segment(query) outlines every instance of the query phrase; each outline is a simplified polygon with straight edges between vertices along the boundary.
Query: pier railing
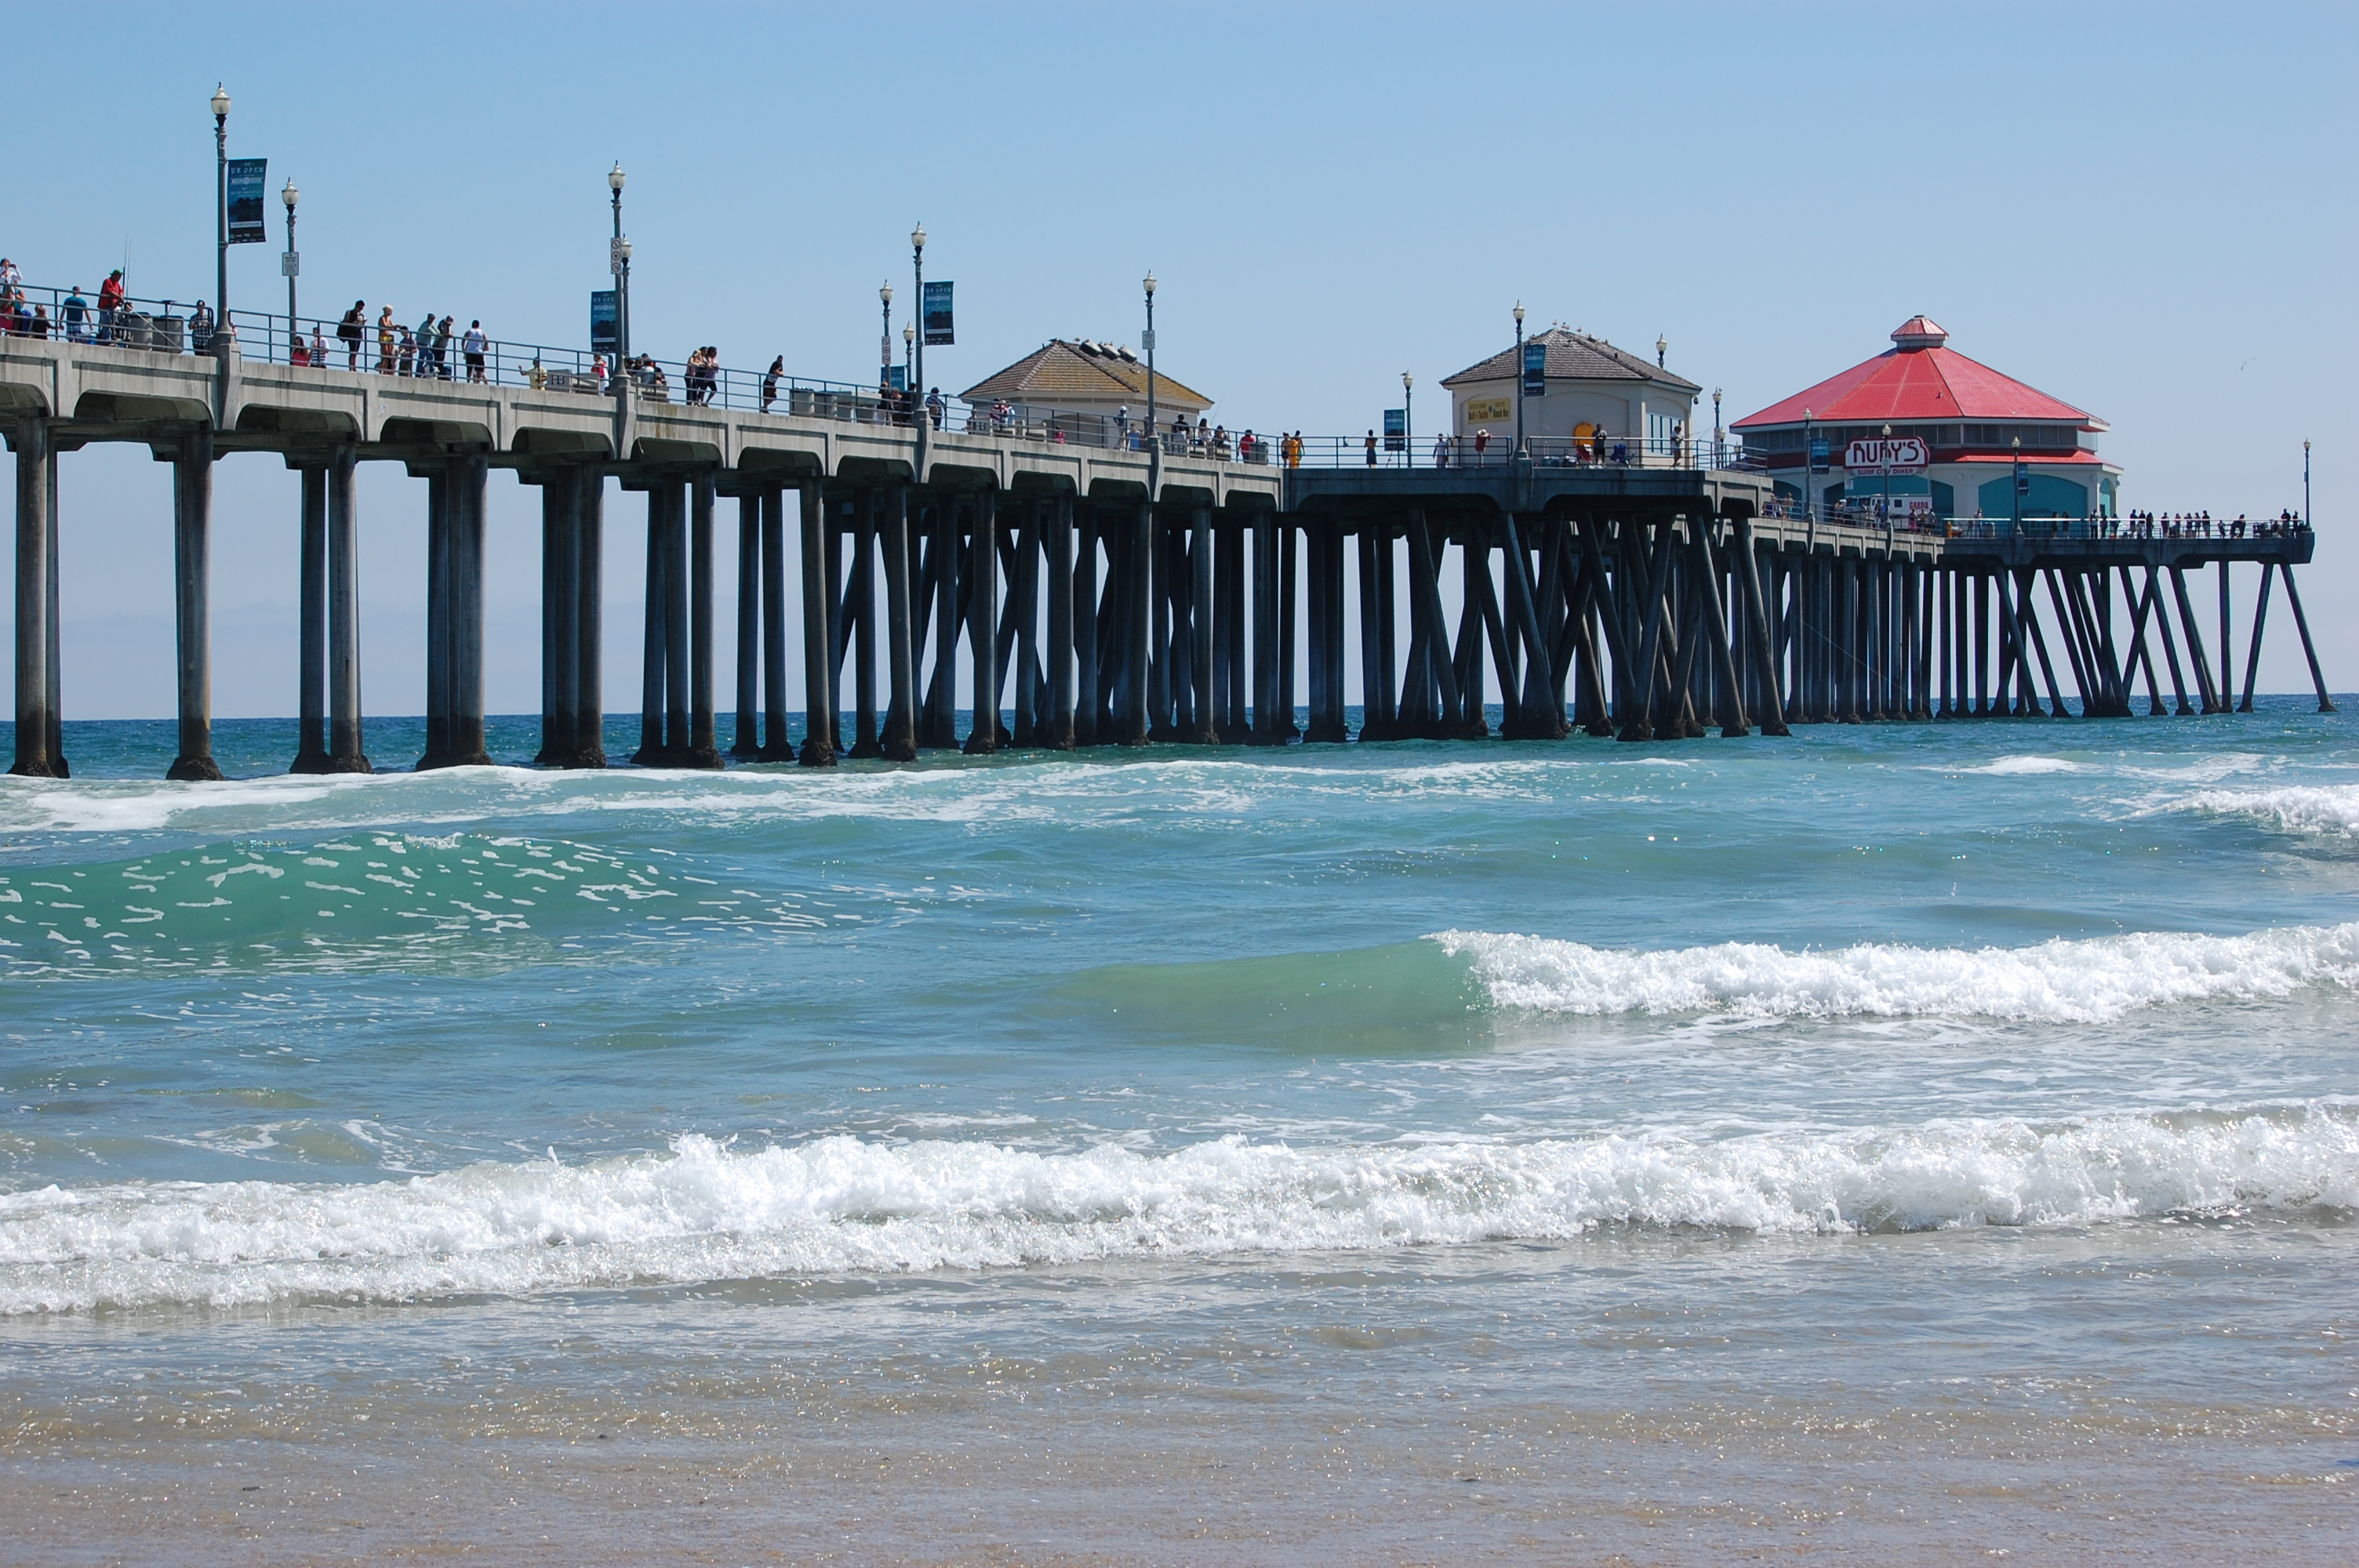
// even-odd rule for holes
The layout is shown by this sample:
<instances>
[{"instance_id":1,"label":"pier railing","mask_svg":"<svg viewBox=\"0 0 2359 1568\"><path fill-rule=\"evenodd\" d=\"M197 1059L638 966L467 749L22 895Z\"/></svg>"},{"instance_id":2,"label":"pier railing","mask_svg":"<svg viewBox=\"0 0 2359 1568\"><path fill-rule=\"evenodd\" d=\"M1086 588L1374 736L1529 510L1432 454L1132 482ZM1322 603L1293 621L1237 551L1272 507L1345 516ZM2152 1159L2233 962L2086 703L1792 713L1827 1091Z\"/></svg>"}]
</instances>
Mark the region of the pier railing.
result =
<instances>
[{"instance_id":1,"label":"pier railing","mask_svg":"<svg viewBox=\"0 0 2359 1568\"><path fill-rule=\"evenodd\" d=\"M1737 443L1684 437L1647 437L1602 433L1589 437L1527 438L1523 447L1537 468L1630 468L1765 471L1763 460ZM1494 435L1486 439L1440 435L1420 445L1415 436L1394 445L1384 437L1349 436L1302 437L1299 466L1323 469L1355 468L1495 469L1512 466L1517 459L1514 437Z\"/></svg>"},{"instance_id":2,"label":"pier railing","mask_svg":"<svg viewBox=\"0 0 2359 1568\"><path fill-rule=\"evenodd\" d=\"M1268 465L1277 461L1276 439L1240 431L1168 428L1150 434L1142 418L1027 404L972 404L954 396L926 399L898 389L733 366L708 366L634 354L628 374L641 406L704 406L910 428L924 416L940 432L1045 444L1144 451L1155 441L1171 457ZM229 315L244 361L342 373L467 383L593 396L614 396L616 367L612 356L588 349L484 336L477 364L469 361L465 330L454 320L449 336L369 318L357 323L358 338L342 337L344 319L234 308ZM213 326L186 301L128 298L117 311L99 312L93 293L23 285L0 304L0 335L43 336L177 355L211 352Z\"/></svg>"}]
</instances>

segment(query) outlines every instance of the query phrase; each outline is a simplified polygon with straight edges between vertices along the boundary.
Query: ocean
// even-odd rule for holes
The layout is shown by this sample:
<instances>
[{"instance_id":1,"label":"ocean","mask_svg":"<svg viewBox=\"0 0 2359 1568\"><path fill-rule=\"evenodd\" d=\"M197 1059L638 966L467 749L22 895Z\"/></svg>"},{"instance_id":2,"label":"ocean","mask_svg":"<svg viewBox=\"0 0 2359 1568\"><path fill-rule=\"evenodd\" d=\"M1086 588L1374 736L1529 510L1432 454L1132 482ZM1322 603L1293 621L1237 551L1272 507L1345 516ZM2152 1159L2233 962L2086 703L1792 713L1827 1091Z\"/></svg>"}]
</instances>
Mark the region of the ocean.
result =
<instances>
[{"instance_id":1,"label":"ocean","mask_svg":"<svg viewBox=\"0 0 2359 1568\"><path fill-rule=\"evenodd\" d=\"M344 1562L1199 1563L2219 1559L2352 1562L2359 1537L2359 750L2345 720L2288 697L2238 717L1807 727L1789 739L1119 750L838 767L283 777L291 722L219 724L224 784L165 784L168 724L68 724L72 782L0 781L0 1561L50 1563ZM421 726L371 720L379 765L408 765ZM535 726L495 720L494 755L527 759Z\"/></svg>"}]
</instances>

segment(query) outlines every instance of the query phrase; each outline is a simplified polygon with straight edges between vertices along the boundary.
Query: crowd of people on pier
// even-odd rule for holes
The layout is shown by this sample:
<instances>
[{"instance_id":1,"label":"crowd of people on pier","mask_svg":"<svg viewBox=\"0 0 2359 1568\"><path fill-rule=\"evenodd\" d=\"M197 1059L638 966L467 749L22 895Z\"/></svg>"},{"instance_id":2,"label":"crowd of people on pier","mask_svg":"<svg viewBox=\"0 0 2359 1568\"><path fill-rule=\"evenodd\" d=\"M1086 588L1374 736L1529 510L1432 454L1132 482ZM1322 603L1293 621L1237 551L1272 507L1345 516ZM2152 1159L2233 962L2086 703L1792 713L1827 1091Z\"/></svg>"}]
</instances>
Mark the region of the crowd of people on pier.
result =
<instances>
[{"instance_id":1,"label":"crowd of people on pier","mask_svg":"<svg viewBox=\"0 0 2359 1568\"><path fill-rule=\"evenodd\" d=\"M2182 514L2159 514L2134 510L2120 518L2109 519L2111 536L2143 538L2219 537L2224 538L2278 537L2301 532L2309 526L2301 515L2285 508L2276 519L2249 520L2244 515L2216 521L2208 511Z\"/></svg>"},{"instance_id":2,"label":"crowd of people on pier","mask_svg":"<svg viewBox=\"0 0 2359 1568\"><path fill-rule=\"evenodd\" d=\"M396 320L392 306L382 305L373 324L364 301L356 299L337 323L335 334L346 371L360 372L373 360L375 373L406 378L488 382L489 341L479 319L472 320L463 332L457 329L454 315L428 312L415 329ZM308 345L299 334L290 346L289 362L323 369L333 363L333 353L316 324Z\"/></svg>"}]
</instances>

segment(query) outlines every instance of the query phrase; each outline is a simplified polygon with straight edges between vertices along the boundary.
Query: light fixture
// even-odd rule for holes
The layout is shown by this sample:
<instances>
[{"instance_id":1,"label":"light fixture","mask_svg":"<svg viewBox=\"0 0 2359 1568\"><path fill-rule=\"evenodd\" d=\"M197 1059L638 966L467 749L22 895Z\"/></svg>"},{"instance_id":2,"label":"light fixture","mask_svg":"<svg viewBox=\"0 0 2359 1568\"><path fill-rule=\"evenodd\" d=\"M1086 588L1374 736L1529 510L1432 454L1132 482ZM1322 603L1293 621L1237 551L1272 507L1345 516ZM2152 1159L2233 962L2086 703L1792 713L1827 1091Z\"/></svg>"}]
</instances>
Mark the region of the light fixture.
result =
<instances>
[{"instance_id":1,"label":"light fixture","mask_svg":"<svg viewBox=\"0 0 2359 1568\"><path fill-rule=\"evenodd\" d=\"M1525 308L1519 301L1515 306L1512 312L1514 319L1519 328L1525 320L1526 313Z\"/></svg>"},{"instance_id":2,"label":"light fixture","mask_svg":"<svg viewBox=\"0 0 2359 1568\"><path fill-rule=\"evenodd\" d=\"M888 282L880 286L879 296L881 303L886 306L890 304L894 296L894 290Z\"/></svg>"},{"instance_id":3,"label":"light fixture","mask_svg":"<svg viewBox=\"0 0 2359 1568\"><path fill-rule=\"evenodd\" d=\"M1401 380L1406 392L1413 386L1413 380L1410 373L1404 371L1401 374Z\"/></svg>"},{"instance_id":4,"label":"light fixture","mask_svg":"<svg viewBox=\"0 0 2359 1568\"><path fill-rule=\"evenodd\" d=\"M921 223L914 227L910 236L910 240L914 252L921 253L927 241L927 234Z\"/></svg>"},{"instance_id":5,"label":"light fixture","mask_svg":"<svg viewBox=\"0 0 2359 1568\"><path fill-rule=\"evenodd\" d=\"M1157 279L1150 269L1143 280L1143 287L1146 296L1151 298L1157 290Z\"/></svg>"},{"instance_id":6,"label":"light fixture","mask_svg":"<svg viewBox=\"0 0 2359 1568\"><path fill-rule=\"evenodd\" d=\"M299 191L290 178L282 189L281 199L287 210L291 213L298 204Z\"/></svg>"},{"instance_id":7,"label":"light fixture","mask_svg":"<svg viewBox=\"0 0 2359 1568\"><path fill-rule=\"evenodd\" d=\"M617 253L622 260L626 263L630 260L633 251L632 243L625 237L617 242Z\"/></svg>"},{"instance_id":8,"label":"light fixture","mask_svg":"<svg viewBox=\"0 0 2359 1568\"><path fill-rule=\"evenodd\" d=\"M619 159L609 172L608 182L612 190L618 195L624 189L627 178Z\"/></svg>"},{"instance_id":9,"label":"light fixture","mask_svg":"<svg viewBox=\"0 0 2359 1568\"><path fill-rule=\"evenodd\" d=\"M232 103L231 96L226 92L224 86L217 84L216 92L212 96L211 104L212 110L217 119L224 119L230 111Z\"/></svg>"}]
</instances>

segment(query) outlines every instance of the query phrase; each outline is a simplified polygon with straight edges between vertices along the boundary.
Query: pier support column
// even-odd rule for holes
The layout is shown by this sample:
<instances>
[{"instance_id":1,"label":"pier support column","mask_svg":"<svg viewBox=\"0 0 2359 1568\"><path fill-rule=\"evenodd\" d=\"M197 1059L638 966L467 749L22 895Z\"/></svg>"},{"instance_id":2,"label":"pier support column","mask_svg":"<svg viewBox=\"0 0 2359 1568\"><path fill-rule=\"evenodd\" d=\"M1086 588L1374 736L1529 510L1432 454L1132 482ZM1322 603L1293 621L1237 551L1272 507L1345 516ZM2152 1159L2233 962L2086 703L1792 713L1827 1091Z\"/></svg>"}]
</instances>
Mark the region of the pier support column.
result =
<instances>
[{"instance_id":1,"label":"pier support column","mask_svg":"<svg viewBox=\"0 0 2359 1568\"><path fill-rule=\"evenodd\" d=\"M1043 503L1036 495L1026 502L1016 537L1016 562L1008 590L1016 630L1013 699L1015 717L1013 743L1021 749L1039 744L1040 719L1037 699L1039 662L1038 646L1039 566L1041 551Z\"/></svg>"},{"instance_id":2,"label":"pier support column","mask_svg":"<svg viewBox=\"0 0 2359 1568\"><path fill-rule=\"evenodd\" d=\"M327 595L326 669L328 723L326 772L333 773L371 773L374 769L364 751L358 617L359 580L355 487L357 454L352 446L336 447L324 471Z\"/></svg>"},{"instance_id":3,"label":"pier support column","mask_svg":"<svg viewBox=\"0 0 2359 1568\"><path fill-rule=\"evenodd\" d=\"M882 534L887 607L886 622L889 681L882 749L886 759L902 763L917 759L916 699L916 665L908 487L897 483L887 491Z\"/></svg>"},{"instance_id":4,"label":"pier support column","mask_svg":"<svg viewBox=\"0 0 2359 1568\"><path fill-rule=\"evenodd\" d=\"M714 470L706 468L698 470L689 481L688 546L691 556L688 612L690 628L688 709L690 727L682 761L689 767L716 769L723 766L717 744L715 647Z\"/></svg>"},{"instance_id":5,"label":"pier support column","mask_svg":"<svg viewBox=\"0 0 2359 1568\"><path fill-rule=\"evenodd\" d=\"M796 756L788 737L786 676L787 634L784 609L786 574L783 516L785 492L776 487L765 489L760 497L761 523L761 568L764 731L757 759L764 762L790 762Z\"/></svg>"},{"instance_id":6,"label":"pier support column","mask_svg":"<svg viewBox=\"0 0 2359 1568\"><path fill-rule=\"evenodd\" d=\"M763 627L760 591L760 569L763 496L756 492L739 494L737 593L735 622L734 721L731 756L748 761L759 756L758 708L760 690L760 647Z\"/></svg>"},{"instance_id":7,"label":"pier support column","mask_svg":"<svg viewBox=\"0 0 2359 1568\"><path fill-rule=\"evenodd\" d=\"M1199 505L1191 511L1190 566L1191 579L1190 623L1191 694L1190 728L1184 740L1196 744L1219 744L1222 738L1213 721L1215 680L1214 632L1214 546L1211 508Z\"/></svg>"},{"instance_id":8,"label":"pier support column","mask_svg":"<svg viewBox=\"0 0 2359 1568\"><path fill-rule=\"evenodd\" d=\"M1252 588L1252 710L1248 736L1250 744L1277 745L1285 738L1277 711L1279 637L1279 578L1275 514L1256 510L1251 522Z\"/></svg>"},{"instance_id":9,"label":"pier support column","mask_svg":"<svg viewBox=\"0 0 2359 1568\"><path fill-rule=\"evenodd\" d=\"M1071 750L1075 747L1074 719L1074 605L1073 575L1074 528L1072 498L1060 494L1052 500L1047 538L1047 613L1049 708L1043 744L1049 749Z\"/></svg>"},{"instance_id":10,"label":"pier support column","mask_svg":"<svg viewBox=\"0 0 2359 1568\"><path fill-rule=\"evenodd\" d=\"M1071 605L1075 676L1074 746L1094 746L1103 742L1098 719L1103 704L1098 615L1099 589L1097 511L1093 505L1068 533L1075 547Z\"/></svg>"},{"instance_id":11,"label":"pier support column","mask_svg":"<svg viewBox=\"0 0 2359 1568\"><path fill-rule=\"evenodd\" d=\"M561 469L538 476L541 513L541 744L532 762L538 767L560 767L571 752L571 703L570 695L571 635L569 624L573 606L566 586L571 542L568 515L572 482L571 470ZM528 482L537 482L527 475L519 475Z\"/></svg>"},{"instance_id":12,"label":"pier support column","mask_svg":"<svg viewBox=\"0 0 2359 1568\"><path fill-rule=\"evenodd\" d=\"M691 765L694 664L692 660L694 582L690 544L690 509L687 484L673 478L662 483L665 503L664 554L665 629L664 747L668 764L677 766Z\"/></svg>"},{"instance_id":13,"label":"pier support column","mask_svg":"<svg viewBox=\"0 0 2359 1568\"><path fill-rule=\"evenodd\" d=\"M999 749L998 679L996 641L998 601L998 558L996 540L995 492L986 489L976 493L971 547L972 581L969 598L969 629L973 668L972 728L963 750L969 754L987 754Z\"/></svg>"},{"instance_id":14,"label":"pier support column","mask_svg":"<svg viewBox=\"0 0 2359 1568\"><path fill-rule=\"evenodd\" d=\"M832 586L826 581L821 485L814 480L800 488L800 514L807 720L805 740L797 759L800 766L835 766L833 714L831 708L832 648L830 629Z\"/></svg>"},{"instance_id":15,"label":"pier support column","mask_svg":"<svg viewBox=\"0 0 2359 1568\"><path fill-rule=\"evenodd\" d=\"M1117 737L1123 745L1142 745L1147 742L1148 681L1152 622L1148 557L1153 544L1153 503L1140 503L1130 522L1124 563L1124 681Z\"/></svg>"},{"instance_id":16,"label":"pier support column","mask_svg":"<svg viewBox=\"0 0 2359 1568\"><path fill-rule=\"evenodd\" d=\"M201 427L185 438L175 461L176 520L175 535L178 754L167 773L168 779L180 781L219 781L223 776L212 755L210 730L210 534L213 441L211 427ZM45 477L52 471L46 461L38 465Z\"/></svg>"},{"instance_id":17,"label":"pier support column","mask_svg":"<svg viewBox=\"0 0 2359 1568\"><path fill-rule=\"evenodd\" d=\"M667 688L669 594L664 585L669 563L666 546L669 481L651 481L647 487L647 533L643 620L642 698L639 744L629 761L639 766L655 766L664 762L667 746L665 719Z\"/></svg>"},{"instance_id":18,"label":"pier support column","mask_svg":"<svg viewBox=\"0 0 2359 1568\"><path fill-rule=\"evenodd\" d=\"M867 486L857 492L853 501L856 510L852 535L854 557L850 567L846 589L853 670L855 725L850 756L855 759L879 759L885 754L878 730L875 616L876 599L875 565L881 493L875 486Z\"/></svg>"},{"instance_id":19,"label":"pier support column","mask_svg":"<svg viewBox=\"0 0 2359 1568\"><path fill-rule=\"evenodd\" d=\"M575 535L573 560L568 576L575 592L573 755L568 766L585 769L603 769L608 763L603 742L603 512L606 474L596 465L583 465L575 471L573 512Z\"/></svg>"},{"instance_id":20,"label":"pier support column","mask_svg":"<svg viewBox=\"0 0 2359 1568\"><path fill-rule=\"evenodd\" d=\"M436 572L429 545L429 598L440 597L443 608L438 616L429 606L429 637L440 626L440 646L429 649L429 689L439 664L441 677L440 699L429 690L429 750L418 765L420 770L458 765L486 765L483 686L484 611L483 563L486 462L483 453L467 453L450 458L441 477L429 481L429 497L440 491L440 570ZM435 717L440 708L441 746L437 750Z\"/></svg>"},{"instance_id":21,"label":"pier support column","mask_svg":"<svg viewBox=\"0 0 2359 1568\"><path fill-rule=\"evenodd\" d=\"M35 416L19 422L16 436L17 491L15 654L15 757L9 773L23 777L62 777L66 775L52 743L52 595L54 531L52 527L54 469L48 421Z\"/></svg>"},{"instance_id":22,"label":"pier support column","mask_svg":"<svg viewBox=\"0 0 2359 1568\"><path fill-rule=\"evenodd\" d=\"M328 594L326 473L316 466L307 465L297 470L300 486L299 563L299 745L290 773L316 773L328 772L325 739L326 601Z\"/></svg>"}]
</instances>

